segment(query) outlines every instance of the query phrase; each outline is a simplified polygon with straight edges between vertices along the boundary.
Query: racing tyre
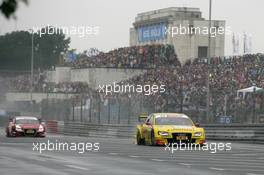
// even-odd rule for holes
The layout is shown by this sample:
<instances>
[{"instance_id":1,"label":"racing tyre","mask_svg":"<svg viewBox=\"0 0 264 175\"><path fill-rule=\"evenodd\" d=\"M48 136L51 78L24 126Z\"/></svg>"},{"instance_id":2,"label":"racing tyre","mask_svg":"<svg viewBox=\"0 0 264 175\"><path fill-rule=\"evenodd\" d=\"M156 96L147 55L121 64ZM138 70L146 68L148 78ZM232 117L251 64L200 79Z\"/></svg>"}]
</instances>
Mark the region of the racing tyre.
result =
<instances>
[{"instance_id":1,"label":"racing tyre","mask_svg":"<svg viewBox=\"0 0 264 175\"><path fill-rule=\"evenodd\" d=\"M144 139L141 138L140 133L138 130L136 137L137 139L137 145L144 145Z\"/></svg>"},{"instance_id":2,"label":"racing tyre","mask_svg":"<svg viewBox=\"0 0 264 175\"><path fill-rule=\"evenodd\" d=\"M10 136L9 132L6 132L6 137L10 137Z\"/></svg>"},{"instance_id":3,"label":"racing tyre","mask_svg":"<svg viewBox=\"0 0 264 175\"><path fill-rule=\"evenodd\" d=\"M154 131L152 131L151 134L151 144L152 146L156 146L155 138L154 135Z\"/></svg>"}]
</instances>

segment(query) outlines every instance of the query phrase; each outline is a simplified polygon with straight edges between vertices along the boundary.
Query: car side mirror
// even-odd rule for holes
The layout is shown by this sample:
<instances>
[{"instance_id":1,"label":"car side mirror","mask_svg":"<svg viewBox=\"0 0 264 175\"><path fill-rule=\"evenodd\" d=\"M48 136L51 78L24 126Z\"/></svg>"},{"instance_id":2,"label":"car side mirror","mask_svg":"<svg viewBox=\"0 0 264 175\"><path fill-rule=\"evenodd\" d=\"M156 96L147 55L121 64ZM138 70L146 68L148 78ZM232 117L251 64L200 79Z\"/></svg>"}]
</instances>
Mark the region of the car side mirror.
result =
<instances>
[{"instance_id":1,"label":"car side mirror","mask_svg":"<svg viewBox=\"0 0 264 175\"><path fill-rule=\"evenodd\" d=\"M196 127L200 127L200 123L196 122L198 123L195 123L195 125Z\"/></svg>"},{"instance_id":2,"label":"car side mirror","mask_svg":"<svg viewBox=\"0 0 264 175\"><path fill-rule=\"evenodd\" d=\"M39 119L39 123L42 125L45 125L46 123L46 121L41 119Z\"/></svg>"},{"instance_id":3,"label":"car side mirror","mask_svg":"<svg viewBox=\"0 0 264 175\"><path fill-rule=\"evenodd\" d=\"M149 122L144 123L149 126L152 124Z\"/></svg>"}]
</instances>

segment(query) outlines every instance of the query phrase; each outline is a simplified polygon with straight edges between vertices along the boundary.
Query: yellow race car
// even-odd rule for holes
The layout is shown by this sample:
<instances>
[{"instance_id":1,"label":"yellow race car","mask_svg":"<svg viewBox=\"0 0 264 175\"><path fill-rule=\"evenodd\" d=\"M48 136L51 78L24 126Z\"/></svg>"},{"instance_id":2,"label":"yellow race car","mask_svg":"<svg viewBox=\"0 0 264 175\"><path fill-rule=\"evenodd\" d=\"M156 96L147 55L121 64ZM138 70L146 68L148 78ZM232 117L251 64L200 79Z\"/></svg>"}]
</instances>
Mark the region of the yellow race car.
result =
<instances>
[{"instance_id":1,"label":"yellow race car","mask_svg":"<svg viewBox=\"0 0 264 175\"><path fill-rule=\"evenodd\" d=\"M166 145L174 143L190 143L203 145L205 142L205 133L203 128L199 127L199 123L195 124L193 122L187 115L179 113L154 113L148 116L146 115L140 115L139 120L144 119L144 122L138 125L137 126L137 132L136 137L138 145Z\"/></svg>"}]
</instances>

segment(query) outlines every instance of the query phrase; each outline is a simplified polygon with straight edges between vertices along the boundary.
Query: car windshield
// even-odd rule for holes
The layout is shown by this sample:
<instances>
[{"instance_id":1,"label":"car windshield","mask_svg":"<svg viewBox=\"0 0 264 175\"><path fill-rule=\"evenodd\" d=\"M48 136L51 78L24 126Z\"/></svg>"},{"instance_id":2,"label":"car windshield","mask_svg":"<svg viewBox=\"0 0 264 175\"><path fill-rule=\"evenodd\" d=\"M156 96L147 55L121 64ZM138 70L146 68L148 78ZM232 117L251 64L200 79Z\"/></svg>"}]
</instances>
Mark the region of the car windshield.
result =
<instances>
[{"instance_id":1,"label":"car windshield","mask_svg":"<svg viewBox=\"0 0 264 175\"><path fill-rule=\"evenodd\" d=\"M39 124L39 120L35 119L16 119L16 124Z\"/></svg>"},{"instance_id":2,"label":"car windshield","mask_svg":"<svg viewBox=\"0 0 264 175\"><path fill-rule=\"evenodd\" d=\"M156 125L178 125L191 126L193 125L192 121L188 118L178 117L159 117L157 118L156 119Z\"/></svg>"}]
</instances>

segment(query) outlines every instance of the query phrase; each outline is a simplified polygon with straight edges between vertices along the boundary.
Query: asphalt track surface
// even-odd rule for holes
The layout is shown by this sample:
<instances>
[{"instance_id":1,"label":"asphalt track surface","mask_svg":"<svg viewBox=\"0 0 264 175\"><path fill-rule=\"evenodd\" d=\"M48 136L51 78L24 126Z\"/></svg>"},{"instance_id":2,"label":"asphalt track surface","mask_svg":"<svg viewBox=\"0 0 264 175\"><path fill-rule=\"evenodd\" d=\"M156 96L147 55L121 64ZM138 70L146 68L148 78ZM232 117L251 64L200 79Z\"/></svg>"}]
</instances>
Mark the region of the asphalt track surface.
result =
<instances>
[{"instance_id":1,"label":"asphalt track surface","mask_svg":"<svg viewBox=\"0 0 264 175\"><path fill-rule=\"evenodd\" d=\"M2 133L0 136L0 175L33 175L37 174L67 175L77 174L94 175L150 175L160 174L173 175L209 175L221 174L254 175L264 175L264 154L263 145L258 144L232 143L232 147L231 151L220 151L214 154L209 151L175 151L173 154L164 147L150 146L136 146L133 139L117 139L95 138L75 137L55 135L49 135L45 138L6 138ZM53 151L41 151L33 150L33 143L48 143L48 141L54 143L85 143L89 142L93 143L97 142L101 145L99 151L87 151L83 153L78 153L78 151L65 151L61 150Z\"/></svg>"}]
</instances>

